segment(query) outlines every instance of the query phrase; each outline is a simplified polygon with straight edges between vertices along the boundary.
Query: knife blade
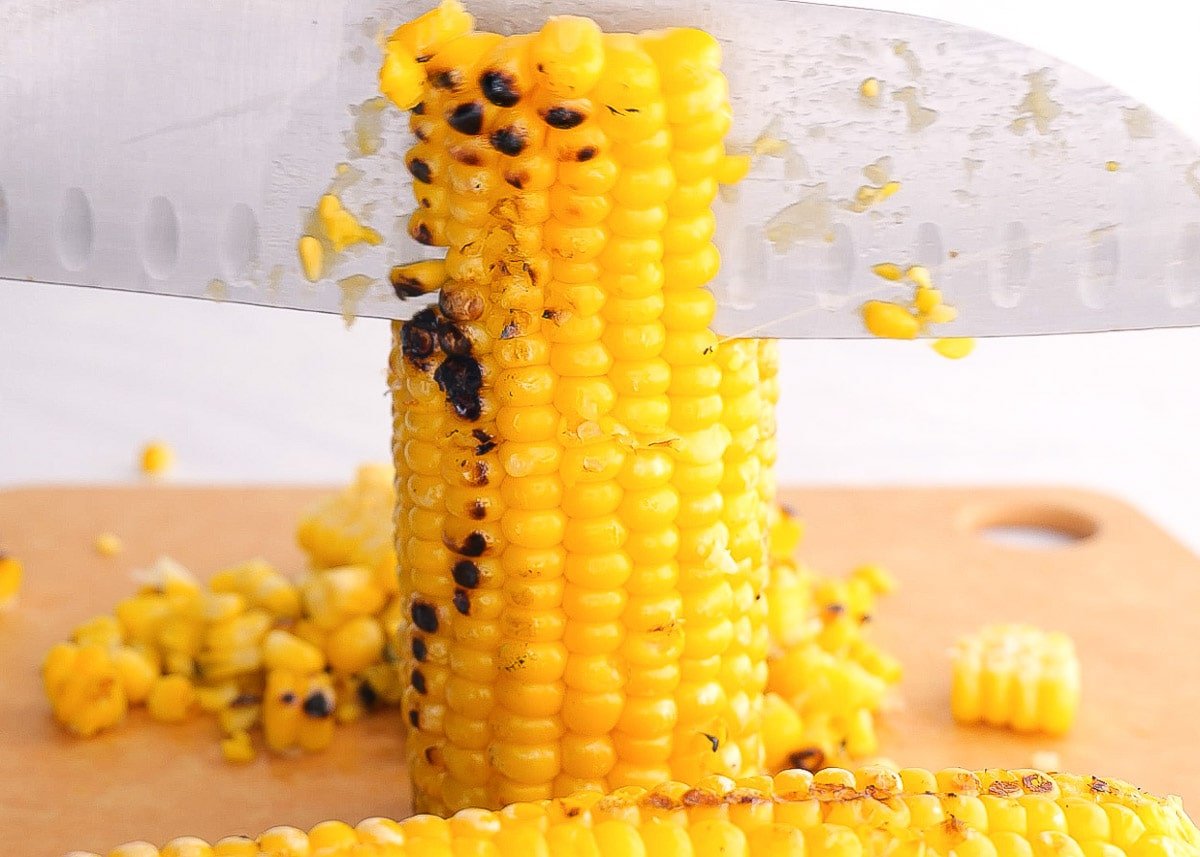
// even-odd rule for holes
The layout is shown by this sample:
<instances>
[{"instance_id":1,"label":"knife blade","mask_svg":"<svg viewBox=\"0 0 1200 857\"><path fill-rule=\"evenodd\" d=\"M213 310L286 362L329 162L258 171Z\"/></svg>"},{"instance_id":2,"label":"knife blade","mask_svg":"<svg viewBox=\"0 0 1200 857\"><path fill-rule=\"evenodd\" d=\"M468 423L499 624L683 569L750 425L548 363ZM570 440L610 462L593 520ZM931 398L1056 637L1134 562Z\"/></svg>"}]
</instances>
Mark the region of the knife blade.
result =
<instances>
[{"instance_id":1,"label":"knife blade","mask_svg":"<svg viewBox=\"0 0 1200 857\"><path fill-rule=\"evenodd\" d=\"M751 174L716 203L723 267L714 285L721 334L805 338L867 337L856 308L868 298L902 297L902 290L870 273L877 262L923 263L960 314L940 335L994 336L1200 325L1200 147L1151 109L1087 73L1026 46L973 29L916 16L779 0L663 0L639 9L625 0L555 0L552 12L587 14L611 30L693 25L713 32L723 44L734 109L733 148L755 153ZM156 0L12 0L0 7L0 277L29 283L92 286L384 318L407 318L425 302L397 299L385 276L392 265L432 255L406 236L410 183L401 154L411 142L403 117L377 100L376 73L385 34L428 4L371 0L212 0L172 3L168 14ZM341 254L320 282L304 280L296 251L319 197L330 191L385 240L377 247L358 245ZM471 5L482 26L503 31L536 28L548 12L543 0L480 0Z\"/></svg>"}]
</instances>

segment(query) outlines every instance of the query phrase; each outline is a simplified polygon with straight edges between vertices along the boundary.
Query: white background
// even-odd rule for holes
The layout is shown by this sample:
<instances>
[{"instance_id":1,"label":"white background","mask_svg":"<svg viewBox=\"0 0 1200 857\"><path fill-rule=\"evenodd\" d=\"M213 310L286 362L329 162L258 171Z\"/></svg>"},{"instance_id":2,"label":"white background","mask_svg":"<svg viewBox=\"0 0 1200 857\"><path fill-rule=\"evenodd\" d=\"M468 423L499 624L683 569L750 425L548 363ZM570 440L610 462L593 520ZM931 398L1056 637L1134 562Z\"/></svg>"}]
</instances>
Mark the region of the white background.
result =
<instances>
[{"instance_id":1,"label":"white background","mask_svg":"<svg viewBox=\"0 0 1200 857\"><path fill-rule=\"evenodd\" d=\"M177 482L323 482L344 480L359 461L388 458L389 422L384 374L388 345L387 324L363 319L347 332L338 318L229 305L0 282L0 486L48 482L118 482L136 479L135 452L148 437L163 437L178 450ZM1195 373L1200 364L1200 330L983 342L969 360L944 361L919 342L785 343L781 426L783 482L872 484L1057 483L1099 488L1130 499L1195 547L1200 548L1200 417ZM1195 53L1200 6L1168 0L1118 4L1045 0L909 0L875 5L960 21L1021 40L1064 57L1115 82L1200 136L1200 60Z\"/></svg>"}]
</instances>

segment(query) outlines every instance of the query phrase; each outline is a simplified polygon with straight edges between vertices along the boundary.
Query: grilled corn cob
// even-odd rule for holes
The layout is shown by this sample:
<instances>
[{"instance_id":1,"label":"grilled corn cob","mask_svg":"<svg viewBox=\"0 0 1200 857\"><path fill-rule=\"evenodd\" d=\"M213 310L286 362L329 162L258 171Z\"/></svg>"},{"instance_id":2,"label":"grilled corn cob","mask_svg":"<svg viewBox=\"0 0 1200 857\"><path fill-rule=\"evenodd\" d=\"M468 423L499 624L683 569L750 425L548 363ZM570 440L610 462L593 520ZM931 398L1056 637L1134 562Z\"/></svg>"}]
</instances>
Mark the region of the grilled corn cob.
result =
<instances>
[{"instance_id":1,"label":"grilled corn cob","mask_svg":"<svg viewBox=\"0 0 1200 857\"><path fill-rule=\"evenodd\" d=\"M448 247L439 305L396 327L391 365L397 482L396 545L409 619L402 644L409 760L419 807L437 812L681 778L761 770L761 708L766 677L765 534L769 488L760 457L769 452L758 342L719 343L709 328L715 304L705 286L717 270L711 206L726 157L723 138L731 122L716 40L694 29L607 36L585 18L552 18L539 33L508 38L471 31L453 0L393 35L380 84L399 106L413 108L411 126L419 141L407 158L419 206L409 225L416 241Z\"/></svg>"},{"instance_id":2,"label":"grilled corn cob","mask_svg":"<svg viewBox=\"0 0 1200 857\"><path fill-rule=\"evenodd\" d=\"M109 853L108 857L248 857L286 854L301 857L441 857L470 854L618 857L860 857L865 854L911 855L938 854L978 857L1192 857L1200 856L1200 834L1175 798L1159 799L1120 781L1028 770L941 771L868 767L855 771L831 768L814 775L802 770L738 779L709 775L693 787L670 781L650 789L627 787L606 795L589 791L562 799L513 805L497 812L469 808L448 819L420 816L398 821L372 817L355 826L325 821L309 831L276 827L255 838L231 836L210 846L194 838L176 839L159 850L146 843L132 843Z\"/></svg>"},{"instance_id":3,"label":"grilled corn cob","mask_svg":"<svg viewBox=\"0 0 1200 857\"><path fill-rule=\"evenodd\" d=\"M1020 732L1040 731L1056 735L1068 732L1074 720L1080 700L1080 668L1072 641L1064 634L1044 631L1026 625L991 625L957 642L952 653L951 709L955 720L964 723L986 723L997 726L1008 726Z\"/></svg>"}]
</instances>

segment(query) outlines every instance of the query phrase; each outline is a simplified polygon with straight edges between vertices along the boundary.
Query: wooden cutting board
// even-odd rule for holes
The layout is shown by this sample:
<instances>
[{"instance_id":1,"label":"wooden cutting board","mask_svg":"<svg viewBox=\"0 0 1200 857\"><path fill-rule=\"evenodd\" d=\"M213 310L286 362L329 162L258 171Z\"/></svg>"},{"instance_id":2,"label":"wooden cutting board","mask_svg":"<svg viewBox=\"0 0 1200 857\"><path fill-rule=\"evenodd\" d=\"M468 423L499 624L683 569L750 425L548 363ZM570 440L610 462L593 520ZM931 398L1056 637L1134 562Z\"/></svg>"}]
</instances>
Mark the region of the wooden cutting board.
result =
<instances>
[{"instance_id":1,"label":"wooden cutting board","mask_svg":"<svg viewBox=\"0 0 1200 857\"><path fill-rule=\"evenodd\" d=\"M884 753L904 765L1030 766L1033 752L1053 749L1066 769L1125 778L1156 792L1180 793L1192 807L1200 806L1200 745L1192 737L1200 706L1200 560L1130 507L1109 498L1073 490L1007 488L1003 489L793 489L784 494L809 525L803 554L817 568L840 573L866 561L884 564L896 574L902 589L879 608L875 633L904 662L903 707L887 717L881 733ZM295 519L321 489L146 487L128 488L47 488L0 492L0 545L25 560L28 576L19 608L0 619L0 855L58 855L73 848L103 851L134 837L160 842L187 833L211 839L285 823L305 827L323 819L405 814L409 806L395 721L382 716L339 731L328 753L290 758L261 757L249 766L228 765L219 758L216 724L202 715L179 727L152 723L139 711L122 727L90 741L72 740L52 723L41 691L37 669L44 651L78 622L109 608L131 589L129 571L169 554L202 575L246 558L262 556L288 570L299 570L302 557L291 538ZM957 635L996 620L1024 620L1068 631L1077 641L1083 662L1085 703L1076 731L1062 741L954 725L949 717L947 648ZM978 531L989 524L1032 524L1084 538L1054 549L1022 549L988 542ZM115 559L94 553L94 537L105 530L121 535L127 550Z\"/></svg>"}]
</instances>

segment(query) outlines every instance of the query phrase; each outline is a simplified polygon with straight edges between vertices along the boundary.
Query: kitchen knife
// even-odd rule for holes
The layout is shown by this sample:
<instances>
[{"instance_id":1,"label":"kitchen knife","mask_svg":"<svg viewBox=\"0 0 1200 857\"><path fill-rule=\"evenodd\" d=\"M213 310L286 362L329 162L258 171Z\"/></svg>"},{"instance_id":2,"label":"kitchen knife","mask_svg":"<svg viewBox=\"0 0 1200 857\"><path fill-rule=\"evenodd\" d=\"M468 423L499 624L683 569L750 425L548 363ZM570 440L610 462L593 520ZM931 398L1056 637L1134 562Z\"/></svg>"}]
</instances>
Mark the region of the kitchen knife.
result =
<instances>
[{"instance_id":1,"label":"kitchen knife","mask_svg":"<svg viewBox=\"0 0 1200 857\"><path fill-rule=\"evenodd\" d=\"M1200 146L1142 104L1080 70L1028 47L971 28L907 15L777 0L668 0L636 5L626 0L478 0L469 5L483 27L505 32L536 28L549 13L585 13L610 30L692 25L716 34L724 47L735 118L730 147L754 154L751 174L717 201L722 270L714 284L721 334L814 338L866 337L857 308L868 298L903 299L904 288L871 274L877 263L924 264L960 315L938 335L984 336L1200 325ZM399 300L386 279L391 265L433 255L405 234L412 201L401 154L411 142L404 117L377 98L381 44L391 29L431 5L401 0L10 0L0 5L0 275L33 288L72 284L387 318L407 318L429 300ZM320 197L330 190L384 241L346 249L319 283L304 279L296 250Z\"/></svg>"}]
</instances>

